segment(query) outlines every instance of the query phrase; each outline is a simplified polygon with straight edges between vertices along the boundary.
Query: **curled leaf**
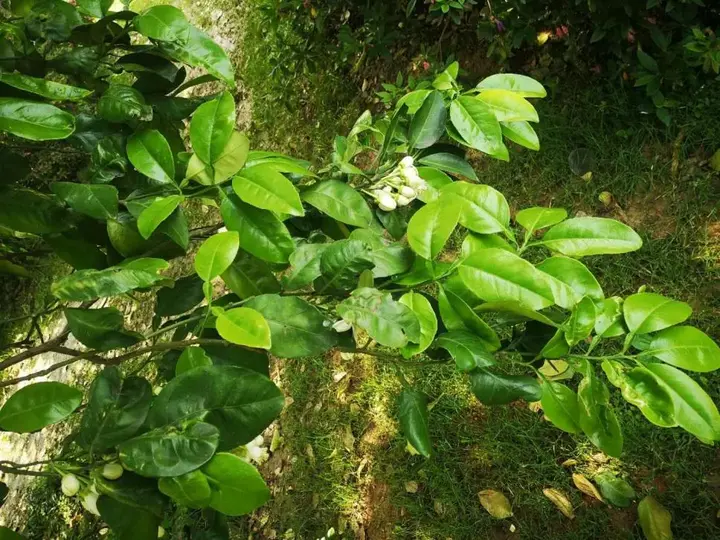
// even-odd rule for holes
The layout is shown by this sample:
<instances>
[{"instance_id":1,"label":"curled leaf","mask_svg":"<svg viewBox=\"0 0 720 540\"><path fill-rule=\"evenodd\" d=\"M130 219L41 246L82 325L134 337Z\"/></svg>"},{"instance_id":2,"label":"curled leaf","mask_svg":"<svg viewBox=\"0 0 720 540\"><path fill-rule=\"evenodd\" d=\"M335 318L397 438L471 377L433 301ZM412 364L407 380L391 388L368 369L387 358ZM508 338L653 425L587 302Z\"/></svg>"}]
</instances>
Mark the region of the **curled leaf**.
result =
<instances>
[{"instance_id":1,"label":"curled leaf","mask_svg":"<svg viewBox=\"0 0 720 540\"><path fill-rule=\"evenodd\" d=\"M570 519L574 519L574 513L572 504L564 493L554 488L547 488L543 490L543 494L559 509L561 513Z\"/></svg>"},{"instance_id":2,"label":"curled leaf","mask_svg":"<svg viewBox=\"0 0 720 540\"><path fill-rule=\"evenodd\" d=\"M478 495L480 502L490 515L497 519L504 519L512 516L513 514L510 502L503 493L493 490L483 490L478 493Z\"/></svg>"},{"instance_id":3,"label":"curled leaf","mask_svg":"<svg viewBox=\"0 0 720 540\"><path fill-rule=\"evenodd\" d=\"M578 473L573 473L572 477L574 485L582 492L587 495L593 497L602 502L604 502L603 498L594 484L583 475Z\"/></svg>"},{"instance_id":4,"label":"curled leaf","mask_svg":"<svg viewBox=\"0 0 720 540\"><path fill-rule=\"evenodd\" d=\"M670 512L651 496L647 496L641 500L638 506L638 512L640 524L647 540L672 540L673 537L671 527L671 516Z\"/></svg>"}]
</instances>

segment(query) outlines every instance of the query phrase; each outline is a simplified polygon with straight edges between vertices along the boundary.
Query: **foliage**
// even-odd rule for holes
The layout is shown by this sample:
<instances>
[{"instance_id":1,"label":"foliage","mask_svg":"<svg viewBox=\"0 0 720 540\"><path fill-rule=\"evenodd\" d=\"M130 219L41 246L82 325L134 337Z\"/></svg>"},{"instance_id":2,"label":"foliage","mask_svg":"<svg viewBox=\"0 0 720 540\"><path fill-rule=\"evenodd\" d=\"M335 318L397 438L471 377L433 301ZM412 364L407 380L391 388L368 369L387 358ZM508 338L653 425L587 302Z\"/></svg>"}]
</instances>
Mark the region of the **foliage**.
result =
<instances>
[{"instance_id":1,"label":"foliage","mask_svg":"<svg viewBox=\"0 0 720 540\"><path fill-rule=\"evenodd\" d=\"M95 45L72 41L71 54L84 58L88 47L104 54L91 74L68 73L68 82L94 88L95 94L82 98L83 112L38 101L38 96L63 104L69 96L86 95L79 86L49 98L47 88L31 97L5 97L2 129L15 136L43 141L63 137L93 155L87 176L44 193L7 186L0 222L12 230L51 239L56 235L80 235L85 244L71 252L75 261L89 248L100 252L103 259L60 279L52 290L65 309L71 333L91 349L71 356L107 365L92 384L78 430L45 472L63 476L67 495L80 494L87 511L99 514L119 536L153 537L169 503L239 516L266 502L270 493L256 469L232 453L252 441L278 416L283 406L283 394L268 377L268 351L281 359L317 355L334 348L370 356L396 367L403 389L398 398L398 419L408 440L421 455L432 455L430 399L415 387L412 373L429 364L454 362L479 400L492 406L521 399L539 401L549 421L566 432L581 433L609 455L620 455L623 439L605 379L652 422L663 427L680 426L707 443L720 438L720 414L701 386L681 370L708 372L720 368L719 347L700 330L683 324L691 314L685 303L642 291L623 299L607 295L580 257L638 251L641 238L625 224L605 218L568 217L563 209L529 208L512 218L507 200L496 189L479 183L462 146L508 161L508 140L536 151L540 144L531 124L539 118L529 98L544 98L546 89L531 78L509 74L490 76L468 91L457 82L458 64L452 64L428 86L403 96L390 116L380 118L364 113L346 136L337 136L329 161L315 172L305 162L275 153L250 150L246 137L234 130L235 106L228 91L203 101L175 96L185 82L176 61L207 69L216 80L233 81L226 55L172 7L157 6L139 15L126 12L85 25ZM15 392L0 409L0 428L20 432L34 431L68 417L81 405L80 391L59 383L34 383ZM214 201L223 217L195 254L195 275L175 280L164 274L168 259L185 254L193 241L182 207L197 197ZM158 288L157 328L145 336L128 331L112 308L93 308L93 300ZM182 351L170 381L153 397L148 379L117 368L130 359L167 351ZM78 29L59 25L24 36L28 43L49 48ZM557 380L542 365L562 357L582 375L577 389ZM153 41L139 47L122 38L135 30ZM211 282L220 278L233 293L217 296ZM37 88L36 79L19 69L26 91ZM189 116L190 153L179 133ZM119 461L127 471L119 477L104 466ZM460 254L449 247L451 237L464 235ZM57 6L65 24L81 17ZM91 235L100 223L108 236ZM32 52L12 49L22 60ZM22 361L12 357L2 367Z\"/></svg>"}]
</instances>

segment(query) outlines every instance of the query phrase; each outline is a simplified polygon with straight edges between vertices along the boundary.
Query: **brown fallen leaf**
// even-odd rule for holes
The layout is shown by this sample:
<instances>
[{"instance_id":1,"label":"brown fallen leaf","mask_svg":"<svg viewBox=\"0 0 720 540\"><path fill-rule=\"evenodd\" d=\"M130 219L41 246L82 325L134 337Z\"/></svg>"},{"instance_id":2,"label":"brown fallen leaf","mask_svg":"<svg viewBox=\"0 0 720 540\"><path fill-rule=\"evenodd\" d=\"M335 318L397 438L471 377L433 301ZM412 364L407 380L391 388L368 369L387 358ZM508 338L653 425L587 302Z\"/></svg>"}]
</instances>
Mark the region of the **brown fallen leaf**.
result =
<instances>
[{"instance_id":1,"label":"brown fallen leaf","mask_svg":"<svg viewBox=\"0 0 720 540\"><path fill-rule=\"evenodd\" d=\"M569 519L574 519L574 511L571 503L564 493L554 488L545 488L542 493Z\"/></svg>"},{"instance_id":2,"label":"brown fallen leaf","mask_svg":"<svg viewBox=\"0 0 720 540\"><path fill-rule=\"evenodd\" d=\"M604 502L603 498L594 484L583 475L578 473L573 473L572 478L575 485L580 491L589 496L593 497L602 502Z\"/></svg>"},{"instance_id":3,"label":"brown fallen leaf","mask_svg":"<svg viewBox=\"0 0 720 540\"><path fill-rule=\"evenodd\" d=\"M493 490L484 490L477 493L481 504L487 511L490 515L497 519L504 519L512 516L513 514L510 502L503 493Z\"/></svg>"}]
</instances>

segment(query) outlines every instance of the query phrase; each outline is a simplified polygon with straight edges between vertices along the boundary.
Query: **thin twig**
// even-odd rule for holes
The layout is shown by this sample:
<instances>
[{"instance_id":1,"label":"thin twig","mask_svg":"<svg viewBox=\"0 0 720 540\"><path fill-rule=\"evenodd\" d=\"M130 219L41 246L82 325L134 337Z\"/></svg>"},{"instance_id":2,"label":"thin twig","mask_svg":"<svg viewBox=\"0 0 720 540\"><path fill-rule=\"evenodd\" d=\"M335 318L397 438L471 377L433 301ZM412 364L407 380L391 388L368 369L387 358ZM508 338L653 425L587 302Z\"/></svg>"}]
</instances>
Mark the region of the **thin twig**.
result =
<instances>
[{"instance_id":1,"label":"thin twig","mask_svg":"<svg viewBox=\"0 0 720 540\"><path fill-rule=\"evenodd\" d=\"M33 471L15 468L0 464L0 471L9 474L24 475L28 476L45 477L53 477L57 475L49 472L43 471Z\"/></svg>"}]
</instances>

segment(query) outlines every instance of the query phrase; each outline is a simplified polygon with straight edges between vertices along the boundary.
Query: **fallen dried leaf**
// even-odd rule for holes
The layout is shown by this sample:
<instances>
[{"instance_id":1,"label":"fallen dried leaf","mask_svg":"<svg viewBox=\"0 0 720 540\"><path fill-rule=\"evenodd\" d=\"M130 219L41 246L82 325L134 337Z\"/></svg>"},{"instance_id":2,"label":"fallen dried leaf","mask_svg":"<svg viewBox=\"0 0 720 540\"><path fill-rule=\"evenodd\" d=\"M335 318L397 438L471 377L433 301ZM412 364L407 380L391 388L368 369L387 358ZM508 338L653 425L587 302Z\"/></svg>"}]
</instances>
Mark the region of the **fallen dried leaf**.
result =
<instances>
[{"instance_id":1,"label":"fallen dried leaf","mask_svg":"<svg viewBox=\"0 0 720 540\"><path fill-rule=\"evenodd\" d=\"M405 483L405 489L407 493L409 493L413 494L418 492L419 487L417 482L415 481L409 481Z\"/></svg>"},{"instance_id":2,"label":"fallen dried leaf","mask_svg":"<svg viewBox=\"0 0 720 540\"><path fill-rule=\"evenodd\" d=\"M574 511L571 503L564 493L554 488L545 488L542 493L569 519L574 519Z\"/></svg>"},{"instance_id":3,"label":"fallen dried leaf","mask_svg":"<svg viewBox=\"0 0 720 540\"><path fill-rule=\"evenodd\" d=\"M503 493L493 490L483 490L478 493L479 500L482 505L490 515L498 519L504 519L513 515L511 504L507 498Z\"/></svg>"},{"instance_id":4,"label":"fallen dried leaf","mask_svg":"<svg viewBox=\"0 0 720 540\"><path fill-rule=\"evenodd\" d=\"M336 383L340 382L347 374L347 372L345 371L338 371L340 372L335 372L333 375L333 381Z\"/></svg>"},{"instance_id":5,"label":"fallen dried leaf","mask_svg":"<svg viewBox=\"0 0 720 540\"><path fill-rule=\"evenodd\" d=\"M578 473L573 473L572 478L575 485L580 491L589 496L593 497L602 502L604 502L603 498L594 484L583 475Z\"/></svg>"},{"instance_id":6,"label":"fallen dried leaf","mask_svg":"<svg viewBox=\"0 0 720 540\"><path fill-rule=\"evenodd\" d=\"M565 468L569 468L577 465L578 461L575 459L568 459L563 462L562 462L561 466Z\"/></svg>"}]
</instances>

